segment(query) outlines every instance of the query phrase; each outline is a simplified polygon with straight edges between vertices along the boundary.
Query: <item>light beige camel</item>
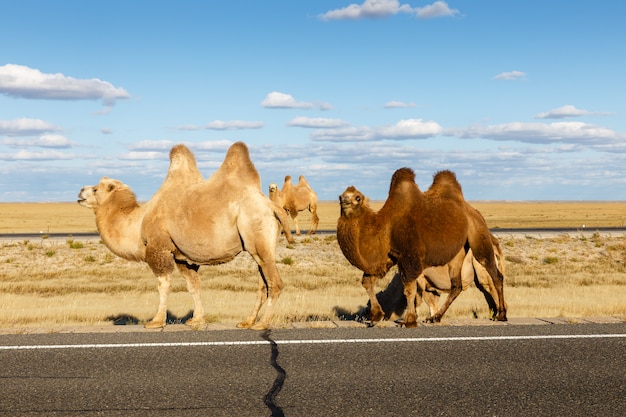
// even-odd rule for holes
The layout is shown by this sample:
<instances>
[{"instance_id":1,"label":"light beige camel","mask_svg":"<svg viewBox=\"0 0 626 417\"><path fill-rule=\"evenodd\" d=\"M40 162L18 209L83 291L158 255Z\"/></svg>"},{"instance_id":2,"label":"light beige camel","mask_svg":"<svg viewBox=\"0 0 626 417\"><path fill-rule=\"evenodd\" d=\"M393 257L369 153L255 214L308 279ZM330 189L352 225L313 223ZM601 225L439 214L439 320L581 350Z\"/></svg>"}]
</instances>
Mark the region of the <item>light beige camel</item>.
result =
<instances>
[{"instance_id":1,"label":"light beige camel","mask_svg":"<svg viewBox=\"0 0 626 417\"><path fill-rule=\"evenodd\" d=\"M307 235L315 234L317 230L319 219L317 212L318 199L316 193L310 186L304 176L300 176L296 186L293 185L291 176L286 176L284 182L282 190L279 190L276 183L269 184L269 195L270 199L280 206L284 208L293 220L295 225L296 235L301 235L297 217L299 212L308 209L311 214L311 225Z\"/></svg>"},{"instance_id":2,"label":"light beige camel","mask_svg":"<svg viewBox=\"0 0 626 417\"><path fill-rule=\"evenodd\" d=\"M417 289L416 306L420 305L422 298L429 308L429 317L425 321L433 321L439 310L439 304L440 292L449 292L451 288L451 280L450 274L460 270L461 275L462 291L468 290L473 282L483 294L493 317L497 313L498 295L495 290L492 278L487 271L473 256L471 249L466 253L464 249L449 263L443 266L427 267L416 281ZM404 287L399 273L397 271L387 286L383 291L378 292L376 296L385 313L384 320L400 318L404 313L407 305L404 293ZM492 235L494 253L496 257L499 271L504 275L504 259L498 239ZM357 317L371 318L369 302L368 305L357 313ZM453 263L462 263L460 268Z\"/></svg>"},{"instance_id":3,"label":"light beige camel","mask_svg":"<svg viewBox=\"0 0 626 417\"><path fill-rule=\"evenodd\" d=\"M372 322L381 320L385 314L373 291L375 282L386 274L393 265L398 264L408 308L404 324L408 327L417 326L417 314L415 309L416 281L426 267L446 265L465 247L471 248L474 256L489 273L499 296L497 313L494 319L506 321L506 313L503 294L503 277L497 268L491 240L491 235L482 216L465 201L461 187L451 171L441 171L434 176L432 186L422 193L415 182L415 174L410 168L401 168L393 174L387 199L381 209L375 213L368 205L366 197L353 186L348 187L339 197L341 212L337 227L337 237L341 250L348 261L363 272L362 283L370 298ZM460 272L450 273L451 288L444 304L432 319L438 321L461 291Z\"/></svg>"},{"instance_id":4,"label":"light beige camel","mask_svg":"<svg viewBox=\"0 0 626 417\"><path fill-rule=\"evenodd\" d=\"M98 229L103 241L112 252L125 259L146 262L158 279L159 307L153 319L146 323L146 328L160 328L166 325L167 300L170 289L170 276L176 266L184 277L194 302L193 316L186 324L197 326L204 323L204 310L201 302L198 269L201 265L212 265L228 262L243 250L247 251L257 263L260 275L256 302L250 315L238 327L261 329L267 328L272 309L281 292L283 284L275 263L275 252L281 224L288 241L294 242L288 226L288 219L283 209L272 202L262 193L260 178L249 156L248 149L244 143L238 142L229 147L221 167L205 181L197 168L195 156L183 145L176 145L170 152L170 166L166 177L160 188L146 204L139 205L131 188L119 181L104 176L96 186L86 186L80 191L78 203L94 210ZM267 296L267 308L262 318L256 322L260 308L264 303Z\"/></svg>"}]
</instances>

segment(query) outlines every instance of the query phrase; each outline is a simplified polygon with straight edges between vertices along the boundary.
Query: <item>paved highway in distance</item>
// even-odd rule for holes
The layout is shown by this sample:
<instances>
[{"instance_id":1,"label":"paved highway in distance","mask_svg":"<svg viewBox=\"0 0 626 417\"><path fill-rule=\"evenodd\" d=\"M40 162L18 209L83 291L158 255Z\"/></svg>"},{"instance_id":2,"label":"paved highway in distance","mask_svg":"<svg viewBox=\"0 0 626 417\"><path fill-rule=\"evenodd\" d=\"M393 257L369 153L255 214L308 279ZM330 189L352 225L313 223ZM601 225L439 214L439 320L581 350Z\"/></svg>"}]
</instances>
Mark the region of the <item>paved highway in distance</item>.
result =
<instances>
[{"instance_id":1,"label":"paved highway in distance","mask_svg":"<svg viewBox=\"0 0 626 417\"><path fill-rule=\"evenodd\" d=\"M604 236L613 236L615 237L626 236L626 228L620 227L600 227L596 228L526 228L497 228L491 229L492 233L498 236L507 236L505 235L521 236L551 237L560 235L581 236L590 236L597 233ZM98 233L87 233L81 232L79 233L28 233L6 234L0 234L0 240L14 240L47 239L66 239L70 237L74 239L91 240L101 239ZM318 230L317 234L335 234L337 230ZM307 230L302 231L304 236Z\"/></svg>"}]
</instances>

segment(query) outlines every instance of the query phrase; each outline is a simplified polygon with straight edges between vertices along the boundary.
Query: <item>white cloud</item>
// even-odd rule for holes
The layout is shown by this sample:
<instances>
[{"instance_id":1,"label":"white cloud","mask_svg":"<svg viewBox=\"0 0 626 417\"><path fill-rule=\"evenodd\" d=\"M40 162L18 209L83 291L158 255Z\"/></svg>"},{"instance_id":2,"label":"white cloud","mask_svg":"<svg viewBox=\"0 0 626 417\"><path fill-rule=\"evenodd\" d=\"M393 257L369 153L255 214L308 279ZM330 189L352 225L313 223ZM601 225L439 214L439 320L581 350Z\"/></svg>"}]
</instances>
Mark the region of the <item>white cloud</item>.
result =
<instances>
[{"instance_id":1,"label":"white cloud","mask_svg":"<svg viewBox=\"0 0 626 417\"><path fill-rule=\"evenodd\" d=\"M377 135L382 138L393 139L421 139L430 137L439 134L443 129L439 124L433 121L424 121L421 119L409 119L405 120L401 120L394 125L380 128L377 129Z\"/></svg>"},{"instance_id":2,"label":"white cloud","mask_svg":"<svg viewBox=\"0 0 626 417\"><path fill-rule=\"evenodd\" d=\"M348 125L348 122L339 119L321 118L296 117L287 123L290 126L310 128L335 128L344 126Z\"/></svg>"},{"instance_id":3,"label":"white cloud","mask_svg":"<svg viewBox=\"0 0 626 417\"><path fill-rule=\"evenodd\" d=\"M101 99L107 105L113 105L116 100L130 98L129 93L122 88L115 87L111 83L97 79L78 79L66 76L60 73L48 74L26 66L11 64L0 66L0 93L13 97L33 99L80 100L96 100Z\"/></svg>"},{"instance_id":4,"label":"white cloud","mask_svg":"<svg viewBox=\"0 0 626 417\"><path fill-rule=\"evenodd\" d=\"M617 140L626 140L626 135L618 133L610 129L581 122L528 123L513 122L510 123L486 126L474 126L458 129L445 129L444 134L461 138L482 138L496 140L507 140L531 143L552 143L556 142L582 144L612 143Z\"/></svg>"},{"instance_id":5,"label":"white cloud","mask_svg":"<svg viewBox=\"0 0 626 417\"><path fill-rule=\"evenodd\" d=\"M215 120L210 122L205 125L201 126L193 125L186 125L177 127L180 130L232 130L255 129L259 129L264 126L264 122L238 120L228 121Z\"/></svg>"},{"instance_id":6,"label":"white cloud","mask_svg":"<svg viewBox=\"0 0 626 417\"><path fill-rule=\"evenodd\" d=\"M144 161L149 160L157 160L164 159L168 158L168 153L163 152L145 151L141 151L137 152L131 151L131 152L119 154L118 158L122 160L140 160Z\"/></svg>"},{"instance_id":7,"label":"white cloud","mask_svg":"<svg viewBox=\"0 0 626 417\"><path fill-rule=\"evenodd\" d=\"M432 4L420 8L416 8L416 13L419 18L427 19L441 17L453 16L460 13L458 9L450 9L448 5L445 1L437 1Z\"/></svg>"},{"instance_id":8,"label":"white cloud","mask_svg":"<svg viewBox=\"0 0 626 417\"><path fill-rule=\"evenodd\" d=\"M367 18L382 18L401 13L414 14L419 18L425 19L448 16L454 16L460 12L456 9L450 9L448 5L445 1L436 1L432 4L422 7L413 7L408 4L402 4L397 0L366 0L361 4L351 4L343 8L331 10L318 16L323 20L355 20Z\"/></svg>"},{"instance_id":9,"label":"white cloud","mask_svg":"<svg viewBox=\"0 0 626 417\"><path fill-rule=\"evenodd\" d=\"M158 159L167 158L172 147L178 143L168 140L144 140L128 146L129 153L124 154L124 159ZM185 143L193 152L225 152L231 146L233 142L226 140L214 140L197 143Z\"/></svg>"},{"instance_id":10,"label":"white cloud","mask_svg":"<svg viewBox=\"0 0 626 417\"><path fill-rule=\"evenodd\" d=\"M217 130L229 130L252 129L259 129L264 126L264 122L252 121L248 121L236 120L224 122L220 120L210 122L206 125L206 129Z\"/></svg>"},{"instance_id":11,"label":"white cloud","mask_svg":"<svg viewBox=\"0 0 626 417\"><path fill-rule=\"evenodd\" d=\"M268 108L287 108L306 109L310 109L314 107L314 104L310 102L305 102L297 101L292 95L274 91L268 94L265 99L261 102L261 106Z\"/></svg>"},{"instance_id":12,"label":"white cloud","mask_svg":"<svg viewBox=\"0 0 626 417\"><path fill-rule=\"evenodd\" d=\"M54 150L37 151L21 150L15 153L0 153L0 160L14 161L25 160L25 161L32 160L37 161L60 160L67 160L74 159L76 155L67 154Z\"/></svg>"},{"instance_id":13,"label":"white cloud","mask_svg":"<svg viewBox=\"0 0 626 417\"><path fill-rule=\"evenodd\" d=\"M515 80L523 78L527 75L525 73L521 71L514 70L516 71L504 72L503 72L493 77L493 79L498 80Z\"/></svg>"},{"instance_id":14,"label":"white cloud","mask_svg":"<svg viewBox=\"0 0 626 417\"><path fill-rule=\"evenodd\" d=\"M60 131L62 129L40 119L23 118L17 119L8 121L4 120L0 120L0 135L11 136L30 136L50 132Z\"/></svg>"},{"instance_id":15,"label":"white cloud","mask_svg":"<svg viewBox=\"0 0 626 417\"><path fill-rule=\"evenodd\" d=\"M37 146L49 148L71 148L72 144L69 139L62 135L52 134L46 134L42 135L37 143Z\"/></svg>"},{"instance_id":16,"label":"white cloud","mask_svg":"<svg viewBox=\"0 0 626 417\"><path fill-rule=\"evenodd\" d=\"M16 148L33 147L31 146L47 148L70 148L74 145L65 136L54 134L45 134L37 139L23 139L7 138L1 141L0 144L10 147Z\"/></svg>"},{"instance_id":17,"label":"white cloud","mask_svg":"<svg viewBox=\"0 0 626 417\"><path fill-rule=\"evenodd\" d=\"M572 105L566 105L561 107L551 110L547 112L543 112L536 115L535 118L542 119L559 119L573 117L579 117L587 115L594 114L586 110L578 109Z\"/></svg>"},{"instance_id":18,"label":"white cloud","mask_svg":"<svg viewBox=\"0 0 626 417\"><path fill-rule=\"evenodd\" d=\"M388 101L384 106L384 107L389 109L394 108L411 108L416 106L415 103L411 102L408 103L400 101Z\"/></svg>"},{"instance_id":19,"label":"white cloud","mask_svg":"<svg viewBox=\"0 0 626 417\"><path fill-rule=\"evenodd\" d=\"M370 141L384 139L398 140L413 139L423 139L437 135L443 131L442 127L437 123L433 121L424 121L421 119L408 119L400 121L393 125L376 127L371 128L366 126L358 127L346 127L334 129L319 130L312 133L311 139L318 141Z\"/></svg>"},{"instance_id":20,"label":"white cloud","mask_svg":"<svg viewBox=\"0 0 626 417\"><path fill-rule=\"evenodd\" d=\"M201 151L218 152L226 152L233 142L226 140L214 140L212 141L207 141L199 143L190 144L189 147L193 150Z\"/></svg>"}]
</instances>

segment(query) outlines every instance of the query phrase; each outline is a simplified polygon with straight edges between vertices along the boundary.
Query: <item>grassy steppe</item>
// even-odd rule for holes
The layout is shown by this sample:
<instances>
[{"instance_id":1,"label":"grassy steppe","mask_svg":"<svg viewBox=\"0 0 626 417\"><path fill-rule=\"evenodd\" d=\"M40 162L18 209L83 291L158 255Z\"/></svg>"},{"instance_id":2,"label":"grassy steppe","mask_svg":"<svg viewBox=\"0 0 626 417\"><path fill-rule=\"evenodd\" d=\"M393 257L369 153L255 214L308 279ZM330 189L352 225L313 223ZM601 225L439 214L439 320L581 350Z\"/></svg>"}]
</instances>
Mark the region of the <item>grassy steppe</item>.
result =
<instances>
[{"instance_id":1,"label":"grassy steppe","mask_svg":"<svg viewBox=\"0 0 626 417\"><path fill-rule=\"evenodd\" d=\"M624 227L626 223L626 202L471 202L483 215L491 228L533 228L558 227L581 228L583 224L588 230L597 227ZM82 207L76 203L0 203L0 234L13 233L72 233L96 231L94 216L91 210ZM319 203L320 230L335 230L340 206L334 201L323 201ZM308 229L310 222L309 212L303 212L298 217L301 228ZM381 207L383 202L371 202L372 207L376 209Z\"/></svg>"},{"instance_id":2,"label":"grassy steppe","mask_svg":"<svg viewBox=\"0 0 626 417\"><path fill-rule=\"evenodd\" d=\"M1 233L44 231L41 237L29 240L0 240L0 328L15 329L110 323L114 321L141 322L152 318L158 303L156 280L146 265L125 261L113 255L99 240L47 239L45 233L95 232L93 213L73 203L69 204L0 204ZM509 308L509 317L549 317L626 316L626 236L606 236L577 233L546 238L501 234L500 238L506 259L505 295ZM360 283L361 273L347 262L339 248L334 234L298 238L296 245L288 245L281 237L277 250L277 263L286 287L277 306L274 325L279 326L298 321L337 319L339 313L354 313L367 302L367 297ZM621 226L621 217L626 208L623 203L475 203L497 233L497 227L578 227L583 221L587 230L602 226ZM234 261L224 265L200 268L207 321L234 323L244 318L253 304L258 276L256 266L248 254L242 253ZM474 288L469 288L455 302L445 317L487 317L488 312L482 295ZM169 306L173 317L183 318L193 306L182 277L175 272ZM335 203L323 203L320 212L322 229L333 229L339 211ZM308 228L308 219L303 215L301 227ZM418 313L423 319L427 314L423 306ZM381 290L391 276L379 284Z\"/></svg>"}]
</instances>

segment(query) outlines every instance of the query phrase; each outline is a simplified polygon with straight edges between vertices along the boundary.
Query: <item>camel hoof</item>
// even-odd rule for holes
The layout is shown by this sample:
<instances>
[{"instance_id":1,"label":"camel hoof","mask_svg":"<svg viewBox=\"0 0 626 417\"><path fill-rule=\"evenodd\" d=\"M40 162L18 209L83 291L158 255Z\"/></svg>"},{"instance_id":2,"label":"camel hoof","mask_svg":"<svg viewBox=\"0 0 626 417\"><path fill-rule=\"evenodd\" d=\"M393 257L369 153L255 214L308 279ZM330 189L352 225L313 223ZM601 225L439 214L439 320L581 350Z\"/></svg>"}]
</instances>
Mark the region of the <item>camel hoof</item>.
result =
<instances>
[{"instance_id":1,"label":"camel hoof","mask_svg":"<svg viewBox=\"0 0 626 417\"><path fill-rule=\"evenodd\" d=\"M202 326L206 323L205 322L203 318L199 318L195 319L193 318L191 319L186 321L185 324L186 325L193 328L197 328Z\"/></svg>"},{"instance_id":2,"label":"camel hoof","mask_svg":"<svg viewBox=\"0 0 626 417\"><path fill-rule=\"evenodd\" d=\"M157 329L164 328L166 325L165 321L156 321L152 320L144 324L144 328L149 329Z\"/></svg>"},{"instance_id":3,"label":"camel hoof","mask_svg":"<svg viewBox=\"0 0 626 417\"><path fill-rule=\"evenodd\" d=\"M418 325L417 320L408 322L410 321L399 322L401 328L402 327L410 328L414 328L418 327Z\"/></svg>"},{"instance_id":4,"label":"camel hoof","mask_svg":"<svg viewBox=\"0 0 626 417\"><path fill-rule=\"evenodd\" d=\"M235 326L238 328L246 328L246 329L251 327L252 326L252 322L248 320L240 322Z\"/></svg>"},{"instance_id":5,"label":"camel hoof","mask_svg":"<svg viewBox=\"0 0 626 417\"><path fill-rule=\"evenodd\" d=\"M252 330L265 330L269 329L269 325L266 323L262 322L258 322L249 327Z\"/></svg>"},{"instance_id":6,"label":"camel hoof","mask_svg":"<svg viewBox=\"0 0 626 417\"><path fill-rule=\"evenodd\" d=\"M378 322L384 319L384 313L381 311L375 311L377 312L372 311L371 314L371 322Z\"/></svg>"}]
</instances>

